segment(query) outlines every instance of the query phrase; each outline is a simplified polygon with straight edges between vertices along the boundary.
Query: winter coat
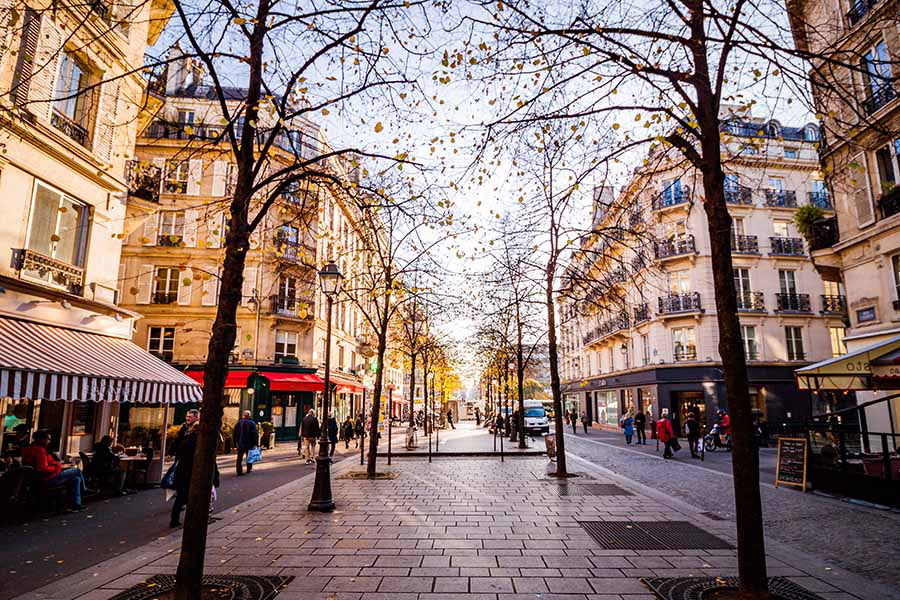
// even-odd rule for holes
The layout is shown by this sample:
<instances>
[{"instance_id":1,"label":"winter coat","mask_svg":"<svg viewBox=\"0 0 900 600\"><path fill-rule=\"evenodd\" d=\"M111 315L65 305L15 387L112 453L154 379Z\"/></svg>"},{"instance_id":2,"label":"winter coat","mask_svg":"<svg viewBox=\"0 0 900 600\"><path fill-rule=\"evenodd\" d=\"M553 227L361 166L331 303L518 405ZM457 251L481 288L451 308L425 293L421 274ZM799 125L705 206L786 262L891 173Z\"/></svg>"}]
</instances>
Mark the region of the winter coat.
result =
<instances>
[{"instance_id":1,"label":"winter coat","mask_svg":"<svg viewBox=\"0 0 900 600\"><path fill-rule=\"evenodd\" d=\"M355 433L357 437L362 437L365 430L365 426L361 417L357 419L355 426Z\"/></svg>"},{"instance_id":2,"label":"winter coat","mask_svg":"<svg viewBox=\"0 0 900 600\"><path fill-rule=\"evenodd\" d=\"M338 441L338 423L334 417L329 417L326 419L327 427L327 432L328 438L330 442L335 443Z\"/></svg>"},{"instance_id":3,"label":"winter coat","mask_svg":"<svg viewBox=\"0 0 900 600\"><path fill-rule=\"evenodd\" d=\"M257 426L255 422L248 418L243 418L234 425L233 437L236 448L243 450L247 450L259 446L259 434Z\"/></svg>"},{"instance_id":4,"label":"winter coat","mask_svg":"<svg viewBox=\"0 0 900 600\"><path fill-rule=\"evenodd\" d=\"M631 417L626 417L623 421L623 427L625 436L630 436L634 435L634 430L633 423L634 419Z\"/></svg>"},{"instance_id":5,"label":"winter coat","mask_svg":"<svg viewBox=\"0 0 900 600\"><path fill-rule=\"evenodd\" d=\"M306 414L301 423L301 438L317 438L320 434L320 428L318 420L315 415Z\"/></svg>"},{"instance_id":6,"label":"winter coat","mask_svg":"<svg viewBox=\"0 0 900 600\"><path fill-rule=\"evenodd\" d=\"M354 434L354 425L352 421L348 420L343 423L342 428L342 435L343 439L348 440L353 438Z\"/></svg>"},{"instance_id":7,"label":"winter coat","mask_svg":"<svg viewBox=\"0 0 900 600\"><path fill-rule=\"evenodd\" d=\"M642 412L638 412L634 418L634 424L637 429L644 429L646 424L646 415Z\"/></svg>"},{"instance_id":8,"label":"winter coat","mask_svg":"<svg viewBox=\"0 0 900 600\"><path fill-rule=\"evenodd\" d=\"M695 419L688 419L685 423L685 429L688 437L696 439L700 437L700 429L698 421Z\"/></svg>"},{"instance_id":9,"label":"winter coat","mask_svg":"<svg viewBox=\"0 0 900 600\"><path fill-rule=\"evenodd\" d=\"M660 441L664 443L672 439L674 435L671 423L668 418L664 417L656 422L657 436Z\"/></svg>"}]
</instances>

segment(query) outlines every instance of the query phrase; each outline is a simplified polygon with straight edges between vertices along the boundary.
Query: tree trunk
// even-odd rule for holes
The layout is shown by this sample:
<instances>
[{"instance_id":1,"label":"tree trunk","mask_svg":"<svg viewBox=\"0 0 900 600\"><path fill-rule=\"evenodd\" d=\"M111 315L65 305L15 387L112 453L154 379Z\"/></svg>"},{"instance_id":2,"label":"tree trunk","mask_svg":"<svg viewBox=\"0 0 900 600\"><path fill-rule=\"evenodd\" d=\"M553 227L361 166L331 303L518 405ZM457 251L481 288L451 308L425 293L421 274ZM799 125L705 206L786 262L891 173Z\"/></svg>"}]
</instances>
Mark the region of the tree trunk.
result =
<instances>
[{"instance_id":1,"label":"tree trunk","mask_svg":"<svg viewBox=\"0 0 900 600\"><path fill-rule=\"evenodd\" d=\"M748 389L747 368L740 328L734 284L731 248L732 220L728 211L724 191L724 174L721 164L718 116L714 113L707 116L708 124L703 128L704 136L702 147L705 167L702 171L709 236L711 241L711 255L719 336L719 352L722 360L726 391L727 406L731 416L733 485L734 483L740 590L745 599L768 600L768 592L764 534L759 486L759 471L752 440L752 413Z\"/></svg>"},{"instance_id":2,"label":"tree trunk","mask_svg":"<svg viewBox=\"0 0 900 600\"><path fill-rule=\"evenodd\" d=\"M380 323L381 329L378 335L377 359L378 365L376 372L376 378L373 392L371 410L371 419L372 423L370 431L369 448L369 453L367 461L367 478L374 478L376 473L378 440L378 425L380 413L383 387L385 365L384 360L386 352L390 306L390 296L385 298L385 309ZM389 414L393 407L389 407Z\"/></svg>"},{"instance_id":3,"label":"tree trunk","mask_svg":"<svg viewBox=\"0 0 900 600\"><path fill-rule=\"evenodd\" d=\"M558 477L567 477L567 471L564 436L564 426L562 412L561 386L558 365L558 357L556 333L555 305L553 295L554 268L548 264L545 285L545 302L547 310L548 338L548 352L551 380L551 384L554 412L554 421L557 455L557 468L556 473Z\"/></svg>"},{"instance_id":4,"label":"tree trunk","mask_svg":"<svg viewBox=\"0 0 900 600\"><path fill-rule=\"evenodd\" d=\"M522 326L519 322L517 336L516 369L519 411L519 422L518 426L519 444L519 449L527 449L527 444L525 438L526 431L525 426L524 391L524 363L522 335Z\"/></svg>"},{"instance_id":5,"label":"tree trunk","mask_svg":"<svg viewBox=\"0 0 900 600\"><path fill-rule=\"evenodd\" d=\"M410 356L411 362L410 392L411 404L409 426L411 430L415 425L414 403L416 387L415 384L416 379L415 375L416 363L416 353L411 352ZM427 435L427 405L425 408L425 431Z\"/></svg>"}]
</instances>

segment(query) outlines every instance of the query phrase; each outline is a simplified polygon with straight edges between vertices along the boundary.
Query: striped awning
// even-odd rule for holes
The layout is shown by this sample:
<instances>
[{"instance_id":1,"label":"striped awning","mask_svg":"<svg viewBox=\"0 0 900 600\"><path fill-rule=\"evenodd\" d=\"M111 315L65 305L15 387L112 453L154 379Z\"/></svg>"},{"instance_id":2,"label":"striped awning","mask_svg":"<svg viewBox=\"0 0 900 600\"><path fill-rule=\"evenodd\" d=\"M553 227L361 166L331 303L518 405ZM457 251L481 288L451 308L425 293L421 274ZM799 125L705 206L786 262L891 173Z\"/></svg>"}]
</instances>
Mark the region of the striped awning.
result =
<instances>
[{"instance_id":1,"label":"striped awning","mask_svg":"<svg viewBox=\"0 0 900 600\"><path fill-rule=\"evenodd\" d=\"M10 318L0 318L0 396L20 400L56 400L86 402L178 403L199 402L202 397L201 388L194 380L155 357L128 340Z\"/></svg>"}]
</instances>

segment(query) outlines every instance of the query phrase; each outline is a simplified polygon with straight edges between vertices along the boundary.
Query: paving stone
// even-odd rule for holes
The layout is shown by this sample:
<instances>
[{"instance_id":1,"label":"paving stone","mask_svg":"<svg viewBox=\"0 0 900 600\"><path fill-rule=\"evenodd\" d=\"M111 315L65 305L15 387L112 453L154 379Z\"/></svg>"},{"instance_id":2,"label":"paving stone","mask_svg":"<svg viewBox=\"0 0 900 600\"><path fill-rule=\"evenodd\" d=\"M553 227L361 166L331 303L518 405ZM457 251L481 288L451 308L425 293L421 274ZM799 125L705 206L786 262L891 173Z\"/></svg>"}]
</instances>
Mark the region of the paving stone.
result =
<instances>
[{"instance_id":1,"label":"paving stone","mask_svg":"<svg viewBox=\"0 0 900 600\"><path fill-rule=\"evenodd\" d=\"M511 578L476 577L472 577L468 580L471 592L476 593L490 592L497 593L514 591Z\"/></svg>"}]
</instances>

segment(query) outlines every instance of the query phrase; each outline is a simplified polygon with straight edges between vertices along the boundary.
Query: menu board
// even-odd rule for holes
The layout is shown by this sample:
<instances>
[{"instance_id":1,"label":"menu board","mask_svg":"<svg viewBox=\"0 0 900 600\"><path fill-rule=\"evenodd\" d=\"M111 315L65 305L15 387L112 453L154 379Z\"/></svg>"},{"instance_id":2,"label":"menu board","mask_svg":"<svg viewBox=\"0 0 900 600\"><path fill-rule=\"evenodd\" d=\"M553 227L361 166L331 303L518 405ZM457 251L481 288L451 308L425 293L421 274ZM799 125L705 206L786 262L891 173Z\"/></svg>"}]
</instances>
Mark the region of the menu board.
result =
<instances>
[{"instance_id":1,"label":"menu board","mask_svg":"<svg viewBox=\"0 0 900 600\"><path fill-rule=\"evenodd\" d=\"M775 482L776 488L779 484L799 486L805 493L806 485L807 440L803 438L778 438L777 464Z\"/></svg>"}]
</instances>

